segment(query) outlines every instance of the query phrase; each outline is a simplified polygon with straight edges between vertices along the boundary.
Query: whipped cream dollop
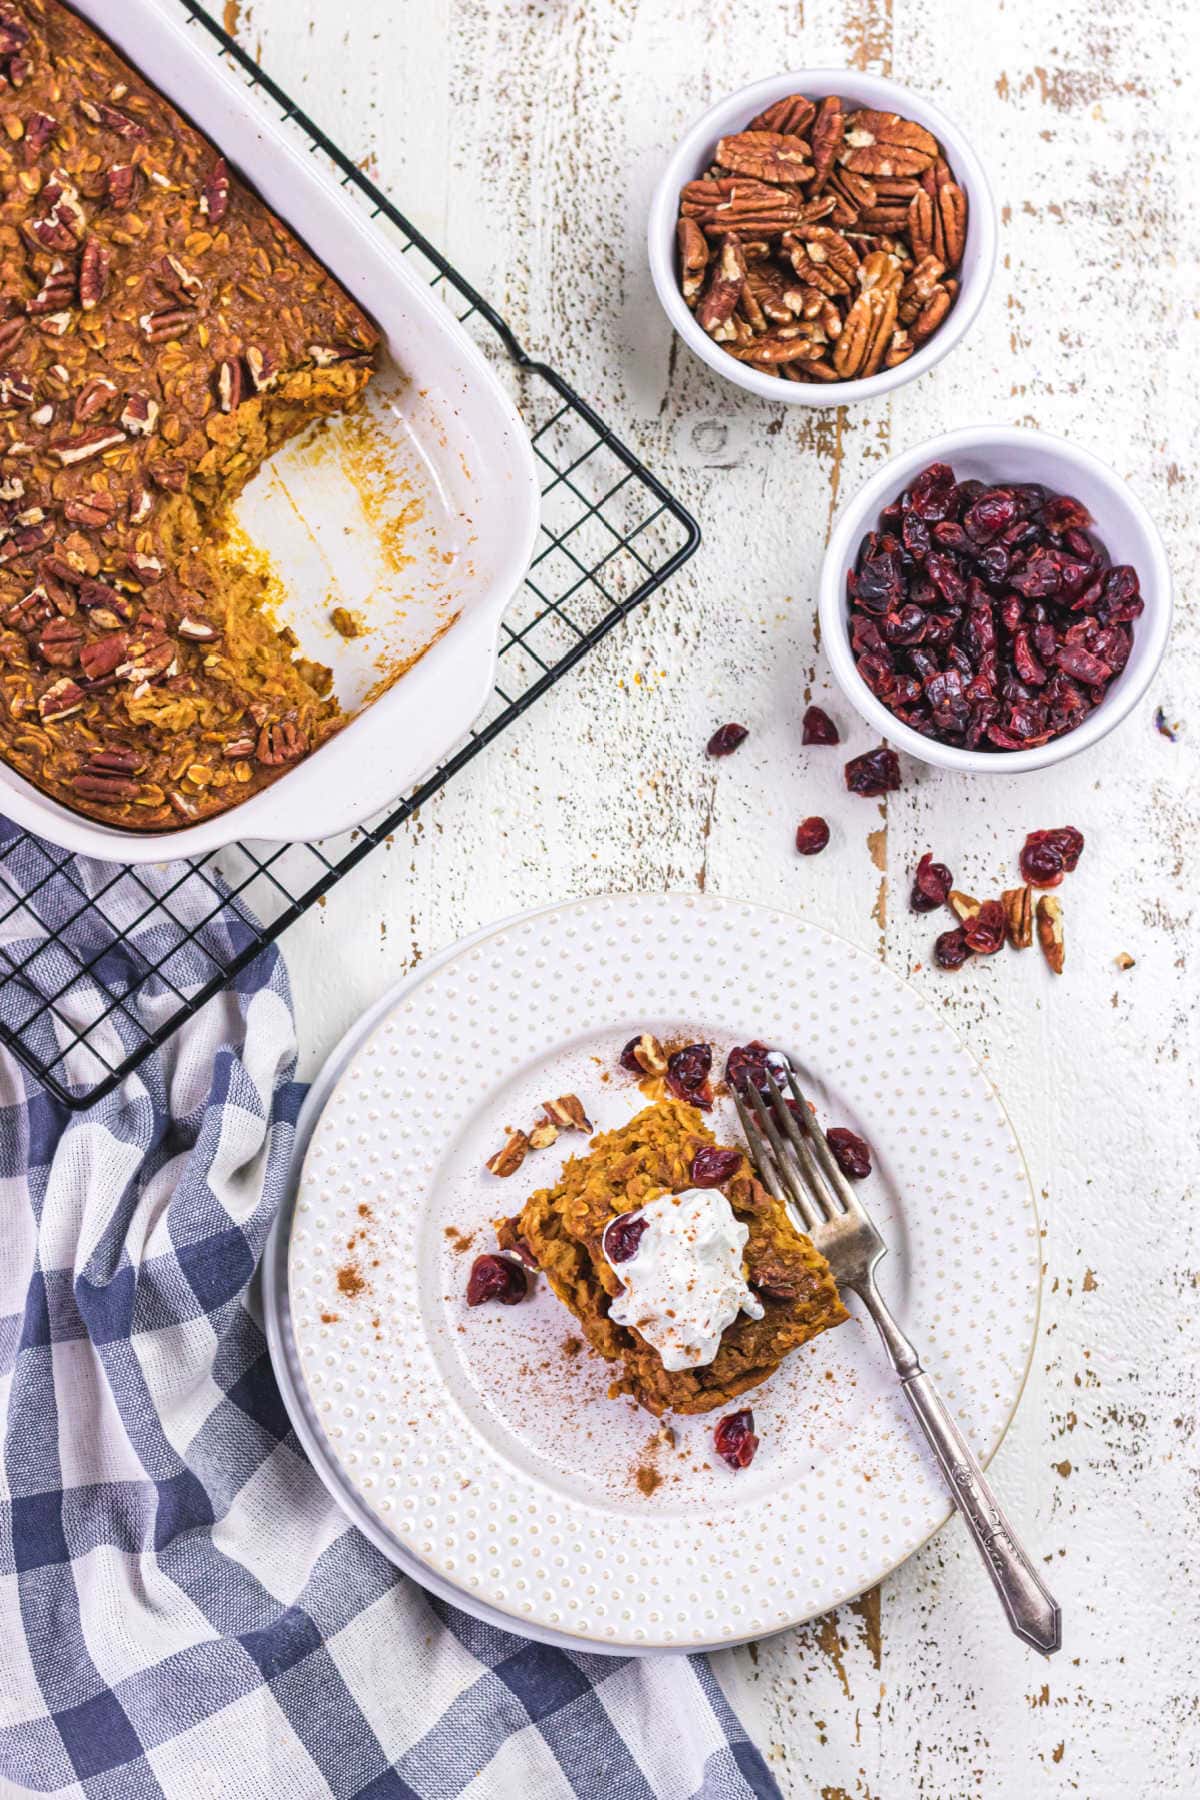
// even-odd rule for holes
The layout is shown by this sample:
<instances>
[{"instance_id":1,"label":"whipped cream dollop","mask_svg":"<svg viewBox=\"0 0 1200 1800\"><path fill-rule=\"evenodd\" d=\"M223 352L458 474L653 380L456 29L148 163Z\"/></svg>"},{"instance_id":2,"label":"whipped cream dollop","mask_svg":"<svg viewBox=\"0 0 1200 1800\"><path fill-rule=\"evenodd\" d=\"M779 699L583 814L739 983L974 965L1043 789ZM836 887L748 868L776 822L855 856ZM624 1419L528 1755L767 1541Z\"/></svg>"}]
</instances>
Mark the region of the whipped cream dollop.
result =
<instances>
[{"instance_id":1,"label":"whipped cream dollop","mask_svg":"<svg viewBox=\"0 0 1200 1800\"><path fill-rule=\"evenodd\" d=\"M723 1331L743 1312L757 1320L764 1310L746 1283L743 1272L743 1252L749 1233L719 1189L709 1188L662 1194L639 1209L635 1216L646 1223L632 1256L611 1265L624 1285L624 1292L610 1303L609 1316L619 1325L635 1327L660 1355L664 1368L671 1372L708 1365L716 1355Z\"/></svg>"}]
</instances>

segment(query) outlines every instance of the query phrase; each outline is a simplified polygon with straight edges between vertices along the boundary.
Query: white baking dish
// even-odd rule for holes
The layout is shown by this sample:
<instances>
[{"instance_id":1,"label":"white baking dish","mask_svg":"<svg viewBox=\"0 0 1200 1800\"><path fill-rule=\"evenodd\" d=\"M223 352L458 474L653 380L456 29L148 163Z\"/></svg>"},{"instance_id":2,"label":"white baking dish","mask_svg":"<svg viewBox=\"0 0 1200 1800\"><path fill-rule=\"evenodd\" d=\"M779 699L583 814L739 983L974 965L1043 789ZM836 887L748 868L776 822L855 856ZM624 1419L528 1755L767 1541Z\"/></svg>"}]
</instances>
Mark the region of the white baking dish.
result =
<instances>
[{"instance_id":1,"label":"white baking dish","mask_svg":"<svg viewBox=\"0 0 1200 1800\"><path fill-rule=\"evenodd\" d=\"M303 653L333 666L338 697L353 719L340 733L269 788L213 819L161 835L136 834L80 818L0 763L0 811L37 834L69 849L111 861L147 863L200 854L239 840L314 841L358 824L415 786L463 738L488 699L495 677L500 619L529 565L541 508L532 451L517 412L484 359L440 300L409 272L398 244L368 218L296 135L277 123L276 108L227 65L171 0L75 0L75 8L206 133L379 323L386 351L366 421L336 421L275 457L238 504L239 521L269 556L287 594L280 614L296 630ZM330 609L339 603L367 622L365 635L346 643L329 624ZM390 671L430 643L420 661L369 704L364 704ZM386 527L411 502L421 515L390 538Z\"/></svg>"}]
</instances>

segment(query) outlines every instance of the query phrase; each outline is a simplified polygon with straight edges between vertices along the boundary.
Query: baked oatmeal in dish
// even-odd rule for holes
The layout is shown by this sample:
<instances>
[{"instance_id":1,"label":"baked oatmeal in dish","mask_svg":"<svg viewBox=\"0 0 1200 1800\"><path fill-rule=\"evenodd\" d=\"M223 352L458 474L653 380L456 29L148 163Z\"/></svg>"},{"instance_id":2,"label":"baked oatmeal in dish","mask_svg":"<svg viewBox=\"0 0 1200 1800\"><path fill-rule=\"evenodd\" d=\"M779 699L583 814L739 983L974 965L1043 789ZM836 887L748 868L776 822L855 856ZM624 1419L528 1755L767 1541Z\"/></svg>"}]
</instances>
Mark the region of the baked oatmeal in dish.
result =
<instances>
[{"instance_id":1,"label":"baked oatmeal in dish","mask_svg":"<svg viewBox=\"0 0 1200 1800\"><path fill-rule=\"evenodd\" d=\"M265 787L342 723L327 668L294 655L294 638L269 617L267 577L230 537L230 505L268 456L312 422L356 405L372 374L379 335L371 321L289 229L230 171L219 153L90 26L59 0L0 0L0 707L0 757L46 793L75 810L125 830L162 830L221 812Z\"/></svg>"},{"instance_id":2,"label":"baked oatmeal in dish","mask_svg":"<svg viewBox=\"0 0 1200 1800\"><path fill-rule=\"evenodd\" d=\"M587 1154L569 1159L556 1186L533 1193L518 1216L498 1223L499 1247L531 1257L578 1321L591 1347L622 1368L609 1393L630 1394L652 1413L700 1413L723 1405L770 1377L790 1352L848 1317L825 1259L755 1178L742 1151L717 1145L696 1107L669 1100L645 1108L622 1127L593 1137Z\"/></svg>"}]
</instances>

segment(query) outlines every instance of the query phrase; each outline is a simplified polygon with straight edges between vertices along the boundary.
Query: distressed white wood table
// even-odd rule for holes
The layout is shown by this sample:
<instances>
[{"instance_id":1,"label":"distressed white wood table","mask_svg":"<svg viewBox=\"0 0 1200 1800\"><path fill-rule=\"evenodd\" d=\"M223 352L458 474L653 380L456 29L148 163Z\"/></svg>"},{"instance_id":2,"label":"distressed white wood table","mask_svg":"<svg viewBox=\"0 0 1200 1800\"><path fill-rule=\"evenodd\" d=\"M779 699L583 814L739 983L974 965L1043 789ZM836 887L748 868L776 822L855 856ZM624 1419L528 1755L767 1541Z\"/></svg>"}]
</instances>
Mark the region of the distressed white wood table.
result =
<instances>
[{"instance_id":1,"label":"distressed white wood table","mask_svg":"<svg viewBox=\"0 0 1200 1800\"><path fill-rule=\"evenodd\" d=\"M214 10L508 316L613 422L701 518L706 542L688 569L286 938L307 1073L367 1004L432 948L547 897L699 886L804 912L908 973L988 1063L1029 1156L1045 1229L1044 1319L1032 1380L993 1473L1065 1608L1065 1650L1049 1665L1012 1639L957 1521L873 1595L811 1627L719 1660L786 1794L837 1800L968 1800L972 1796L1190 1797L1200 1789L1200 1473L1196 1440L1200 1234L1196 1210L1198 647L1195 595L1197 40L1169 0L1133 0L1103 12L1081 0L1017 0L976 10L956 0L762 0L743 8L665 0L213 0ZM1042 426L1092 445L1130 479L1162 525L1177 576L1179 612L1169 657L1140 712L1088 756L1040 776L969 781L914 765L886 806L845 795L840 765L872 740L831 687L814 628L814 582L831 514L880 457L932 433L985 419ZM684 126L718 94L779 68L845 64L891 74L928 93L972 131L1002 208L1001 264L985 314L949 362L879 406L805 413L740 397L673 342L653 295L643 253L643 211L665 153ZM1004 954L950 977L928 967L934 924L907 911L909 873L928 847L978 894L1007 885L1027 829L1071 822L1086 832L1088 850L1066 889L1067 974L1055 981L1036 954ZM810 695L829 705L849 741L843 753L801 750L798 719ZM831 848L808 861L791 849L795 822L816 811L832 821ZM706 736L729 717L750 725L750 741L726 764L704 759ZM1174 743L1155 729L1155 708L1180 725Z\"/></svg>"}]
</instances>

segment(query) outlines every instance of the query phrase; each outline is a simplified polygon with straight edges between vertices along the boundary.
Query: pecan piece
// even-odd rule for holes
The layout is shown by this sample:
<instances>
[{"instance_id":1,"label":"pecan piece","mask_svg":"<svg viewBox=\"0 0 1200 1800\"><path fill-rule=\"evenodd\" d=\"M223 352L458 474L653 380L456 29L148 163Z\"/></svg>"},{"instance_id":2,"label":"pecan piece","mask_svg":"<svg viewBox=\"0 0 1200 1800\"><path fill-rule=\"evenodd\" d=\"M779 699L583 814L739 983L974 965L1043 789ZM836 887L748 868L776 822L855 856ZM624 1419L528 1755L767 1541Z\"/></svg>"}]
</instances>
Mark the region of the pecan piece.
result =
<instances>
[{"instance_id":1,"label":"pecan piece","mask_svg":"<svg viewBox=\"0 0 1200 1800\"><path fill-rule=\"evenodd\" d=\"M967 219L966 196L952 179L944 162L939 162L938 167L923 174L919 191L910 199L907 218L907 232L915 256L919 259L933 255L949 270L957 267L965 250Z\"/></svg>"},{"instance_id":2,"label":"pecan piece","mask_svg":"<svg viewBox=\"0 0 1200 1800\"><path fill-rule=\"evenodd\" d=\"M192 306L203 294L203 283L200 277L189 271L177 256L167 253L160 261L157 271L157 280L161 286L183 304Z\"/></svg>"},{"instance_id":3,"label":"pecan piece","mask_svg":"<svg viewBox=\"0 0 1200 1800\"><path fill-rule=\"evenodd\" d=\"M731 354L740 361L760 364L767 368L817 360L822 356L826 346L824 330L818 325L801 322L779 328L746 346L731 347Z\"/></svg>"},{"instance_id":4,"label":"pecan piece","mask_svg":"<svg viewBox=\"0 0 1200 1800\"><path fill-rule=\"evenodd\" d=\"M139 198L142 186L142 177L139 169L133 164L113 164L106 172L107 197L110 205L118 212L129 211Z\"/></svg>"},{"instance_id":5,"label":"pecan piece","mask_svg":"<svg viewBox=\"0 0 1200 1800\"><path fill-rule=\"evenodd\" d=\"M139 325L144 334L150 342L157 343L173 339L187 333L196 322L196 315L193 310L183 307L169 307L146 312L140 316Z\"/></svg>"},{"instance_id":6,"label":"pecan piece","mask_svg":"<svg viewBox=\"0 0 1200 1800\"><path fill-rule=\"evenodd\" d=\"M84 675L91 682L99 681L118 670L124 659L128 648L128 637L126 633L119 631L107 634L84 645L80 653L80 660Z\"/></svg>"},{"instance_id":7,"label":"pecan piece","mask_svg":"<svg viewBox=\"0 0 1200 1800\"><path fill-rule=\"evenodd\" d=\"M1047 964L1055 974L1062 974L1065 962L1065 949L1062 908L1057 896L1044 893L1039 896L1036 907L1036 924L1038 941Z\"/></svg>"},{"instance_id":8,"label":"pecan piece","mask_svg":"<svg viewBox=\"0 0 1200 1800\"><path fill-rule=\"evenodd\" d=\"M25 333L26 321L23 317L17 316L0 322L0 359L9 356L19 345Z\"/></svg>"},{"instance_id":9,"label":"pecan piece","mask_svg":"<svg viewBox=\"0 0 1200 1800\"><path fill-rule=\"evenodd\" d=\"M151 436L155 430L160 413L160 406L158 401L147 395L135 392L128 395L119 420L126 431L135 436Z\"/></svg>"},{"instance_id":10,"label":"pecan piece","mask_svg":"<svg viewBox=\"0 0 1200 1800\"><path fill-rule=\"evenodd\" d=\"M980 902L972 896L959 890L952 889L947 896L947 903L960 922L966 922L978 915L980 908Z\"/></svg>"},{"instance_id":11,"label":"pecan piece","mask_svg":"<svg viewBox=\"0 0 1200 1800\"><path fill-rule=\"evenodd\" d=\"M244 398L244 377L241 362L235 359L224 359L219 364L216 376L216 384L219 404L222 412L228 414L235 412Z\"/></svg>"},{"instance_id":12,"label":"pecan piece","mask_svg":"<svg viewBox=\"0 0 1200 1800\"><path fill-rule=\"evenodd\" d=\"M508 1178L520 1168L530 1147L529 1137L522 1131L509 1131L504 1147L487 1160L485 1166L488 1171L499 1178Z\"/></svg>"},{"instance_id":13,"label":"pecan piece","mask_svg":"<svg viewBox=\"0 0 1200 1800\"><path fill-rule=\"evenodd\" d=\"M746 266L740 243L736 236L730 234L723 242L720 254L713 265L705 288L696 310L696 320L703 330L719 341L722 337L732 335L726 329L739 300L746 277Z\"/></svg>"},{"instance_id":14,"label":"pecan piece","mask_svg":"<svg viewBox=\"0 0 1200 1800\"><path fill-rule=\"evenodd\" d=\"M867 378L877 372L887 351L896 322L899 293L900 269L885 252L873 252L864 262L859 271L861 290L848 311L833 354L834 368L843 379Z\"/></svg>"},{"instance_id":15,"label":"pecan piece","mask_svg":"<svg viewBox=\"0 0 1200 1800\"><path fill-rule=\"evenodd\" d=\"M46 624L37 641L38 650L45 661L53 666L69 668L75 663L84 640L82 628L67 618L52 616Z\"/></svg>"},{"instance_id":16,"label":"pecan piece","mask_svg":"<svg viewBox=\"0 0 1200 1800\"><path fill-rule=\"evenodd\" d=\"M843 142L845 122L841 99L835 96L823 98L817 111L811 133L811 151L815 171L809 193L814 196L823 191Z\"/></svg>"},{"instance_id":17,"label":"pecan piece","mask_svg":"<svg viewBox=\"0 0 1200 1800\"><path fill-rule=\"evenodd\" d=\"M113 495L103 490L96 490L90 493L77 495L66 501L63 508L65 517L71 522L89 529L102 529L112 522L116 511L116 501Z\"/></svg>"},{"instance_id":18,"label":"pecan piece","mask_svg":"<svg viewBox=\"0 0 1200 1800\"><path fill-rule=\"evenodd\" d=\"M851 294L856 279L859 259L853 247L843 235L830 227L820 224L803 226L783 236L783 248L802 282L831 297Z\"/></svg>"},{"instance_id":19,"label":"pecan piece","mask_svg":"<svg viewBox=\"0 0 1200 1800\"><path fill-rule=\"evenodd\" d=\"M689 307L694 307L703 285L703 278L709 257L708 240L692 218L682 217L678 220L677 233L681 274L681 287L684 298Z\"/></svg>"},{"instance_id":20,"label":"pecan piece","mask_svg":"<svg viewBox=\"0 0 1200 1800\"><path fill-rule=\"evenodd\" d=\"M562 1129L591 1133L592 1126L585 1113L581 1102L575 1094L567 1094L555 1100L542 1102L546 1118Z\"/></svg>"},{"instance_id":21,"label":"pecan piece","mask_svg":"<svg viewBox=\"0 0 1200 1800\"><path fill-rule=\"evenodd\" d=\"M306 753L308 747L307 738L295 722L287 720L265 722L259 732L255 752L258 762L268 766L278 766L301 757Z\"/></svg>"},{"instance_id":22,"label":"pecan piece","mask_svg":"<svg viewBox=\"0 0 1200 1800\"><path fill-rule=\"evenodd\" d=\"M103 298L107 283L111 260L111 254L106 244L92 235L85 243L80 263L78 286L80 305L85 312L94 310Z\"/></svg>"},{"instance_id":23,"label":"pecan piece","mask_svg":"<svg viewBox=\"0 0 1200 1800\"><path fill-rule=\"evenodd\" d=\"M629 1055L631 1059L644 1074L654 1076L665 1075L668 1065L667 1058L660 1043L652 1034L644 1033L629 1047Z\"/></svg>"},{"instance_id":24,"label":"pecan piece","mask_svg":"<svg viewBox=\"0 0 1200 1800\"><path fill-rule=\"evenodd\" d=\"M253 345L246 349L244 359L251 383L256 393L260 393L270 390L278 381L278 361L274 356Z\"/></svg>"},{"instance_id":25,"label":"pecan piece","mask_svg":"<svg viewBox=\"0 0 1200 1800\"><path fill-rule=\"evenodd\" d=\"M123 445L127 441L125 431L99 425L73 439L59 440L47 445L48 452L63 467L71 467Z\"/></svg>"},{"instance_id":26,"label":"pecan piece","mask_svg":"<svg viewBox=\"0 0 1200 1800\"><path fill-rule=\"evenodd\" d=\"M717 163L735 173L769 183L797 183L808 180L814 173L807 144L802 138L766 130L748 130L719 140L714 155Z\"/></svg>"},{"instance_id":27,"label":"pecan piece","mask_svg":"<svg viewBox=\"0 0 1200 1800\"><path fill-rule=\"evenodd\" d=\"M139 782L133 779L140 765L132 751L119 747L111 747L93 755L85 766L71 778L71 786L75 792L86 798L113 805L136 799L140 792Z\"/></svg>"},{"instance_id":28,"label":"pecan piece","mask_svg":"<svg viewBox=\"0 0 1200 1800\"><path fill-rule=\"evenodd\" d=\"M952 297L946 287L940 285L929 298L911 328L914 345L923 342L940 326L952 306Z\"/></svg>"},{"instance_id":29,"label":"pecan piece","mask_svg":"<svg viewBox=\"0 0 1200 1800\"><path fill-rule=\"evenodd\" d=\"M106 132L119 138L140 142L148 140L151 134L147 126L135 118L106 102L96 103L89 100L83 100L78 103L79 111L93 124L103 128Z\"/></svg>"},{"instance_id":30,"label":"pecan piece","mask_svg":"<svg viewBox=\"0 0 1200 1800\"><path fill-rule=\"evenodd\" d=\"M559 1134L557 1125L548 1120L543 1120L532 1128L528 1135L528 1141L530 1148L536 1150L551 1146L557 1139Z\"/></svg>"},{"instance_id":31,"label":"pecan piece","mask_svg":"<svg viewBox=\"0 0 1200 1800\"><path fill-rule=\"evenodd\" d=\"M227 215L230 193L230 182L227 165L223 157L218 157L204 182L199 203L200 212L212 225L220 224Z\"/></svg>"},{"instance_id":32,"label":"pecan piece","mask_svg":"<svg viewBox=\"0 0 1200 1800\"><path fill-rule=\"evenodd\" d=\"M84 690L71 677L64 677L51 685L38 699L38 710L43 722L50 722L64 718L80 710L85 700Z\"/></svg>"},{"instance_id":33,"label":"pecan piece","mask_svg":"<svg viewBox=\"0 0 1200 1800\"><path fill-rule=\"evenodd\" d=\"M804 1283L804 1273L777 1259L765 1259L750 1266L748 1272L748 1283L757 1294L764 1299L782 1302L793 1302L798 1298Z\"/></svg>"},{"instance_id":34,"label":"pecan piece","mask_svg":"<svg viewBox=\"0 0 1200 1800\"><path fill-rule=\"evenodd\" d=\"M20 410L30 407L36 398L36 390L32 381L22 374L5 370L0 372L0 411Z\"/></svg>"},{"instance_id":35,"label":"pecan piece","mask_svg":"<svg viewBox=\"0 0 1200 1800\"><path fill-rule=\"evenodd\" d=\"M815 104L804 96L798 94L783 98L773 103L753 119L746 128L747 132L777 133L792 136L803 136L816 112Z\"/></svg>"},{"instance_id":36,"label":"pecan piece","mask_svg":"<svg viewBox=\"0 0 1200 1800\"><path fill-rule=\"evenodd\" d=\"M38 110L34 110L26 117L24 141L27 164L36 161L48 145L59 126L59 119Z\"/></svg>"},{"instance_id":37,"label":"pecan piece","mask_svg":"<svg viewBox=\"0 0 1200 1800\"><path fill-rule=\"evenodd\" d=\"M72 268L60 257L56 257L43 278L41 287L35 296L27 302L27 311L32 315L53 314L70 305L74 299L76 290L76 277Z\"/></svg>"},{"instance_id":38,"label":"pecan piece","mask_svg":"<svg viewBox=\"0 0 1200 1800\"><path fill-rule=\"evenodd\" d=\"M76 423L85 423L103 413L116 397L118 391L114 383L106 377L98 376L88 381L75 400L73 414Z\"/></svg>"},{"instance_id":39,"label":"pecan piece","mask_svg":"<svg viewBox=\"0 0 1200 1800\"><path fill-rule=\"evenodd\" d=\"M1017 949L1029 948L1033 939L1033 911L1031 890L1027 885L1017 889L1002 891L1001 902L1004 909L1007 933L1010 944Z\"/></svg>"},{"instance_id":40,"label":"pecan piece","mask_svg":"<svg viewBox=\"0 0 1200 1800\"><path fill-rule=\"evenodd\" d=\"M900 292L898 315L901 326L912 326L929 299L938 289L945 270L944 265L934 256L928 255L923 257L908 271Z\"/></svg>"},{"instance_id":41,"label":"pecan piece","mask_svg":"<svg viewBox=\"0 0 1200 1800\"><path fill-rule=\"evenodd\" d=\"M939 154L937 140L922 127L897 115L864 108L849 115L845 122L844 146L839 153L839 163L855 172L889 177L919 175L933 165Z\"/></svg>"}]
</instances>

